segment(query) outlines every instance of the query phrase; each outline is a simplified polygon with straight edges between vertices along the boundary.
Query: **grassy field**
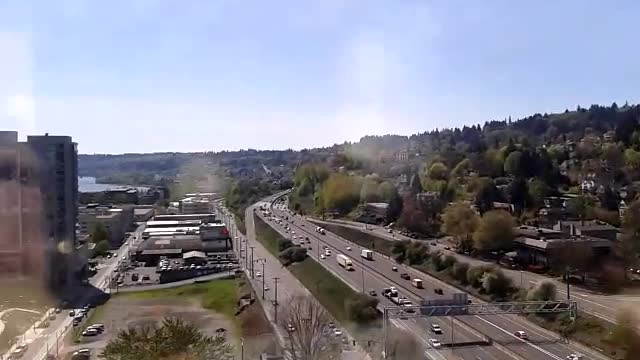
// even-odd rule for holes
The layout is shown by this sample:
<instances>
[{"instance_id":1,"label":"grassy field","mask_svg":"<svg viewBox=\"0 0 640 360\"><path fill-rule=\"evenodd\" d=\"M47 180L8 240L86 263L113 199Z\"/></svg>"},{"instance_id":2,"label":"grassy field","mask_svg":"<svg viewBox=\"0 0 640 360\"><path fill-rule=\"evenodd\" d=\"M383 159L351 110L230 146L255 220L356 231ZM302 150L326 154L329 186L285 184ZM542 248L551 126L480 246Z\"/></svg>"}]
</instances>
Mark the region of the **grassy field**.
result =
<instances>
[{"instance_id":1,"label":"grassy field","mask_svg":"<svg viewBox=\"0 0 640 360\"><path fill-rule=\"evenodd\" d=\"M174 288L145 291L143 292L121 293L116 296L138 299L152 299L181 298L197 298L201 303L202 307L231 317L235 314L236 304L238 300L237 281L233 279L227 280L217 280L204 283L199 283L191 284Z\"/></svg>"},{"instance_id":2,"label":"grassy field","mask_svg":"<svg viewBox=\"0 0 640 360\"><path fill-rule=\"evenodd\" d=\"M278 242L283 238L280 234L267 224L258 216L254 216L254 222L256 234L257 238L268 251L277 257L279 254Z\"/></svg>"},{"instance_id":3,"label":"grassy field","mask_svg":"<svg viewBox=\"0 0 640 360\"><path fill-rule=\"evenodd\" d=\"M310 221L315 224L322 227L331 232L339 236L349 240L359 245L383 254L388 256L392 256L392 242L381 237L348 227L335 224L321 224Z\"/></svg>"},{"instance_id":4,"label":"grassy field","mask_svg":"<svg viewBox=\"0 0 640 360\"><path fill-rule=\"evenodd\" d=\"M102 323L106 325L104 344L121 330L134 326L140 326L156 324L166 317L177 317L194 324L202 331L210 335L215 335L218 328L228 329L227 337L239 352L241 339L243 337L245 354L255 358L265 351L272 353L278 349L270 325L258 302L251 304L238 314L238 298L251 290L245 279L231 279L229 280L215 280L204 283L191 284L174 288L128 293L115 294L106 304L94 309L86 320L71 333L68 338L77 344L103 340L99 338L82 338L81 333L89 324Z\"/></svg>"},{"instance_id":5,"label":"grassy field","mask_svg":"<svg viewBox=\"0 0 640 360\"><path fill-rule=\"evenodd\" d=\"M352 289L314 260L309 257L302 262L289 266L289 270L294 274L313 295L336 319L342 323L349 322L348 317L345 310L344 301L352 297L356 294Z\"/></svg>"}]
</instances>

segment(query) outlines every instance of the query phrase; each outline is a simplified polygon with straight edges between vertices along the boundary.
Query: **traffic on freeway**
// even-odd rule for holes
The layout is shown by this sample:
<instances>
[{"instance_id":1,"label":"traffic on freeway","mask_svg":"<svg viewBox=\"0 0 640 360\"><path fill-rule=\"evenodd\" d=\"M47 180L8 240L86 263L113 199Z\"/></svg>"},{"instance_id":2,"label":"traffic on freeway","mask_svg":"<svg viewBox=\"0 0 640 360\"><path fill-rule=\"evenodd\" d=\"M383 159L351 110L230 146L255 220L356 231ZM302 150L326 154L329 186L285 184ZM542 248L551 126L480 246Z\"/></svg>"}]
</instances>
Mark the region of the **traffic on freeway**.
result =
<instances>
[{"instance_id":1,"label":"traffic on freeway","mask_svg":"<svg viewBox=\"0 0 640 360\"><path fill-rule=\"evenodd\" d=\"M270 203L273 216L279 219L291 219L285 223L291 230L310 239L313 249L309 253L327 268L332 269L335 274L361 291L371 289L380 292L384 288L395 286L401 293L412 301L416 302L422 299L441 298L449 297L458 291L450 286L413 269L405 266L374 252L373 260L364 261L360 255L362 248L327 231L315 232L316 226L303 218L293 214L286 209L284 197ZM575 354L585 354L591 359L607 359L602 355L588 350L581 346L567 343L558 335L541 328L517 316L511 315L495 315L493 316L467 316L456 318L464 325L491 338L494 344L501 347L502 353L500 358L513 358L517 356L528 359L566 359ZM346 271L331 257L322 258L317 255L324 246L334 254L352 254L355 271ZM426 321L415 320L418 326L417 334L428 334L429 325ZM283 235L288 236L286 229L265 218L265 220ZM423 289L412 286L410 280L417 278L422 280ZM436 319L443 328L450 326L440 319ZM478 356L478 350L474 349L470 355ZM490 346L482 346L483 350L495 348ZM524 338L520 335L519 330L528 335ZM454 334L458 332L454 325ZM403 322L413 322L414 320L407 320ZM473 302L480 302L475 298ZM461 349L455 349L456 353Z\"/></svg>"},{"instance_id":2,"label":"traffic on freeway","mask_svg":"<svg viewBox=\"0 0 640 360\"><path fill-rule=\"evenodd\" d=\"M621 308L627 308L631 310L638 310L634 305L640 298L636 295L612 295L600 294L585 290L578 286L570 285L569 291L572 299L578 303L579 309L608 322L615 323L617 314ZM556 286L559 296L567 297L567 284L553 278L527 271L503 268L504 274L511 278L514 283L524 287L534 286L543 281L552 281ZM374 234L391 241L407 240L414 241L416 240L403 234L395 232L390 232L388 228L377 225L365 224L344 220L332 220L328 221L313 219L317 223L337 223L343 226ZM454 256L460 261L466 262L473 266L491 264L493 263L458 253L451 248L445 238L433 240L429 240L430 245L447 254Z\"/></svg>"}]
</instances>

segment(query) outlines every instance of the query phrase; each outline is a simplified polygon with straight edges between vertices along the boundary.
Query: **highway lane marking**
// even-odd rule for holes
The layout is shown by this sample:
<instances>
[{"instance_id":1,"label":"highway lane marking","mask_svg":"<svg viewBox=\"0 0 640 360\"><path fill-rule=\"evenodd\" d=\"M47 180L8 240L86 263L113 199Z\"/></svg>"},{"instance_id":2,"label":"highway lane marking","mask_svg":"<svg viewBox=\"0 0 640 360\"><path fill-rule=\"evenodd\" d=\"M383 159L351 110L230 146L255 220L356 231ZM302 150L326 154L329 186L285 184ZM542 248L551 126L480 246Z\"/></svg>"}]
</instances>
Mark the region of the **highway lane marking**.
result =
<instances>
[{"instance_id":1,"label":"highway lane marking","mask_svg":"<svg viewBox=\"0 0 640 360\"><path fill-rule=\"evenodd\" d=\"M525 322L519 323L513 319L506 316L498 315L503 319L512 323L526 328L532 332L548 340L554 340L554 338L552 337L545 336L544 332L556 334L545 329L540 329ZM574 349L565 344L559 343L555 344L565 349L572 353L582 352L576 345L576 349ZM589 350L589 354L592 358L594 356L599 357L602 359L608 359L608 358L600 354L589 349L586 350Z\"/></svg>"},{"instance_id":2,"label":"highway lane marking","mask_svg":"<svg viewBox=\"0 0 640 360\"><path fill-rule=\"evenodd\" d=\"M529 345L554 359L558 360L562 360L562 358L534 344L523 339L519 338L503 328L487 320L486 320L479 316L475 316L475 317L488 324L507 334L516 339L521 341L523 343Z\"/></svg>"},{"instance_id":3,"label":"highway lane marking","mask_svg":"<svg viewBox=\"0 0 640 360\"><path fill-rule=\"evenodd\" d=\"M292 226L303 232L308 234L315 239L332 248L337 252L341 252L338 248L332 244L327 243L324 239L313 234L294 222ZM361 291L350 283L357 281L348 277L347 278L348 282L344 280L342 276L335 272L326 262L317 260L322 266L326 268L357 292ZM369 277L382 283L387 283L390 279L385 278L376 272L368 272L366 273ZM407 295L411 296L413 298L422 299L422 297L413 293L412 291L408 291ZM459 331L466 335L470 335L474 338L473 334L462 327ZM333 238L338 242L345 242L345 240L336 236L329 236L329 238ZM269 223L270 226L282 235L286 237L286 235L282 233L281 229L273 226ZM500 351L511 358L515 358L510 354ZM315 253L311 252L311 257L315 259ZM420 330L426 330L416 323ZM481 350L485 353L489 354L485 349ZM444 286L450 286L446 282ZM364 268L368 268L366 266L360 265ZM332 233L328 232L327 234L333 235ZM356 243L354 246L360 247ZM428 325L424 327L428 330ZM492 354L491 358L495 358ZM399 285L400 286L404 288L405 286ZM416 333L412 330L410 331L414 333ZM360 260L359 263L363 263Z\"/></svg>"},{"instance_id":4,"label":"highway lane marking","mask_svg":"<svg viewBox=\"0 0 640 360\"><path fill-rule=\"evenodd\" d=\"M453 286L446 283L442 282L443 285L440 285L441 281L436 279L429 278L429 274L425 274L429 283L450 289L453 289ZM330 232L327 232L327 234L330 239L334 239L334 241L350 244L355 244L353 245L357 247L362 247L358 245L347 240L337 236ZM532 323L525 326L530 329L535 329L536 333L539 333ZM424 274L414 269L408 269L407 268L408 272ZM320 239L298 226L294 224L297 228L308 233L317 239ZM600 317L606 320L606 317L596 313L593 313L596 316ZM327 244L330 246L338 251L340 250L336 247L331 244ZM398 283L399 287L407 288L399 284ZM587 310L583 310L586 312L592 313ZM456 288L454 292L459 292ZM323 243L327 243L325 241L321 240ZM380 256L382 254L376 253ZM382 280L386 282L388 280ZM413 293L411 290L409 293ZM518 324L516 325L523 326ZM562 345L563 347L567 346Z\"/></svg>"}]
</instances>

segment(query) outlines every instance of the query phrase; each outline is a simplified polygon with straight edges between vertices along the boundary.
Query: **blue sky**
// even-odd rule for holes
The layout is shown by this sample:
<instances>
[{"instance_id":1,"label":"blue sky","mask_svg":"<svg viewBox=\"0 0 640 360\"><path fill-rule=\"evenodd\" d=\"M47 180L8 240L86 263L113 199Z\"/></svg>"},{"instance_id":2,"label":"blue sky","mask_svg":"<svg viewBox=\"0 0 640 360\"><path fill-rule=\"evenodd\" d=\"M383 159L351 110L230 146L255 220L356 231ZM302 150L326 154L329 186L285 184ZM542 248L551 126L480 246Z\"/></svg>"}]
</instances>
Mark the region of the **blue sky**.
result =
<instances>
[{"instance_id":1,"label":"blue sky","mask_svg":"<svg viewBox=\"0 0 640 360\"><path fill-rule=\"evenodd\" d=\"M46 132L74 136L82 153L229 150L247 148L268 149L305 148L357 140L365 134L409 134L437 128L480 123L486 120L525 116L535 112L555 112L580 105L640 102L640 50L638 46L640 1L589 1L581 0L521 2L516 1L340 0L110 0L75 0L53 1L0 0L0 129L20 130L21 135Z\"/></svg>"}]
</instances>

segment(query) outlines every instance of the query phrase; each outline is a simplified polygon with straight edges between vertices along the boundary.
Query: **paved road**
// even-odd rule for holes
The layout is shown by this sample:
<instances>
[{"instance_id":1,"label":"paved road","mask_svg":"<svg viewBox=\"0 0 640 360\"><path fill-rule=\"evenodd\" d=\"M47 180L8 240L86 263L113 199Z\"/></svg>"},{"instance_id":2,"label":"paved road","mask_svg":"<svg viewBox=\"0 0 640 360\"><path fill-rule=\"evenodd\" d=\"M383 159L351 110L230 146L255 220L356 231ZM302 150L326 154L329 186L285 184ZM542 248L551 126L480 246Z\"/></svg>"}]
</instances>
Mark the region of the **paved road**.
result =
<instances>
[{"instance_id":1,"label":"paved road","mask_svg":"<svg viewBox=\"0 0 640 360\"><path fill-rule=\"evenodd\" d=\"M590 291L581 287L571 285L569 291L573 300L577 301L581 310L606 321L616 323L616 317L620 310L624 308L631 309L640 315L640 296L634 295L609 295ZM540 274L504 268L505 274L511 278L515 284L519 284L523 287L530 287L542 281L552 281L556 286L560 295L564 297L567 297L566 283ZM323 221L326 223L335 223L362 231L375 234L389 240L414 240L410 238L397 233L391 234L383 227L375 225L365 225L361 223L343 220ZM438 239L436 246L444 252L455 256L458 260L466 262L472 265L489 264L496 264L494 263L474 258L445 249L446 243L445 239ZM312 220L323 223L322 220L314 219Z\"/></svg>"},{"instance_id":2,"label":"paved road","mask_svg":"<svg viewBox=\"0 0 640 360\"><path fill-rule=\"evenodd\" d=\"M450 318L434 318L429 321L421 318L403 320L397 319L392 321L395 327L415 336L425 348L430 348L429 339L436 338L445 346L452 343L458 344L449 350L441 349L433 352L437 359L451 358L464 359L475 359L479 356L483 359L503 359L507 360L518 359L517 355L504 352L493 346L486 345L482 346L473 345L461 347L465 343L482 342L487 338L456 320L452 323ZM356 270L364 267L359 262L361 258L352 256L356 271L347 271L339 265L335 259L337 253L343 252L343 248L337 248L324 241L323 236L311 236L316 234L304 232L313 228L312 223L295 228L296 234L303 234L311 239L311 249L309 253L312 257L326 268L344 281L356 291L362 291L363 286L366 292L373 289L379 294L383 288L391 285L386 278L375 272ZM400 293L416 303L422 299L414 293L399 287ZM443 331L442 335L437 335L428 330L431 324L439 324ZM320 248L324 245L328 246L333 252L332 256L322 259L319 255L325 251ZM263 218L263 220L271 225L285 237L291 236L283 232L283 228ZM388 299L378 295L381 303L388 306L394 306ZM355 255L357 251L354 247L353 254L348 255ZM289 223L292 228L296 226Z\"/></svg>"},{"instance_id":3,"label":"paved road","mask_svg":"<svg viewBox=\"0 0 640 360\"><path fill-rule=\"evenodd\" d=\"M29 330L24 336L25 342L29 344L29 348L23 358L28 359L40 360L48 353L57 353L61 351L65 334L72 326L72 319L66 311L57 315L56 319L50 323L50 325L47 329ZM97 274L90 279L90 284L95 287L103 290L107 290L107 283L113 272L119 265L123 257L128 254L130 248L135 242L140 241L142 227L138 227L130 240L129 238L118 250L115 257L103 267L99 269Z\"/></svg>"},{"instance_id":4,"label":"paved road","mask_svg":"<svg viewBox=\"0 0 640 360\"><path fill-rule=\"evenodd\" d=\"M505 348L525 359L563 359L571 353L584 353L589 352L589 359L606 359L606 357L596 353L590 352L582 346L559 342L559 336L534 325L517 316L509 316L497 315L495 316L471 317L461 317L460 321L474 328L491 337L494 341L502 343ZM391 269L396 263L379 254L375 254L375 260L371 263L359 261L360 247L341 238L329 232L325 235L320 235L314 231L314 225L297 216L293 224L289 224L296 233L304 234L314 241L326 245L335 250L333 256L337 253L350 253L344 249L348 246L352 247L352 257L356 263L356 274L365 269L364 273L375 273L386 280L386 286L394 285L403 292L412 294L418 298L431 298L435 297L433 289L437 287L444 289L445 296L458 292L458 290L427 275L410 268L402 266L400 271L394 273ZM417 277L423 279L426 289L416 289L400 278L402 272L410 273L412 278ZM525 330L529 335L531 341L523 341L513 335L516 330ZM273 213L282 218L285 214L275 208ZM343 279L347 279L350 275L344 273ZM323 261L335 262L334 258ZM279 227L271 222L272 226Z\"/></svg>"},{"instance_id":5,"label":"paved road","mask_svg":"<svg viewBox=\"0 0 640 360\"><path fill-rule=\"evenodd\" d=\"M218 208L218 214L225 222L232 233L238 236L237 243L242 245L235 250L243 248L247 250L239 252L240 265L244 267L258 298L266 312L268 318L275 326L277 335L283 344L287 335L282 326L276 325L282 322L282 314L288 302L295 297L311 295L307 289L285 268L281 264L260 242L256 241L254 224L252 215L253 206L246 209L245 224L247 232L246 237L237 231L233 219L222 210ZM342 360L370 360L367 355L357 351L344 351ZM277 302L279 306L274 306L276 298L275 281L276 276L278 278L277 293ZM251 267L251 260L252 256L254 261L254 268ZM269 289L264 291L264 300L262 296L262 288ZM278 310L280 318L276 319ZM256 276L259 271L261 276Z\"/></svg>"}]
</instances>

